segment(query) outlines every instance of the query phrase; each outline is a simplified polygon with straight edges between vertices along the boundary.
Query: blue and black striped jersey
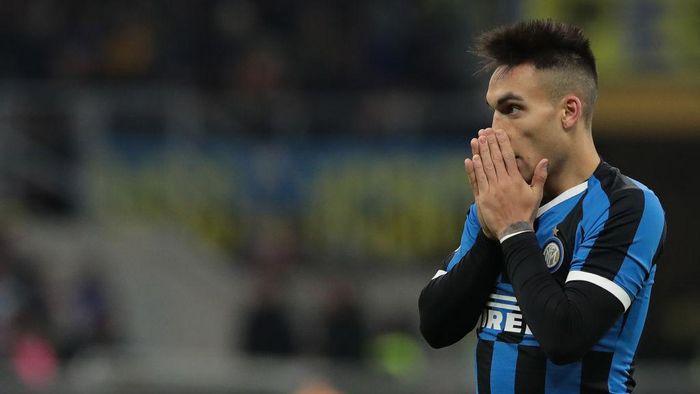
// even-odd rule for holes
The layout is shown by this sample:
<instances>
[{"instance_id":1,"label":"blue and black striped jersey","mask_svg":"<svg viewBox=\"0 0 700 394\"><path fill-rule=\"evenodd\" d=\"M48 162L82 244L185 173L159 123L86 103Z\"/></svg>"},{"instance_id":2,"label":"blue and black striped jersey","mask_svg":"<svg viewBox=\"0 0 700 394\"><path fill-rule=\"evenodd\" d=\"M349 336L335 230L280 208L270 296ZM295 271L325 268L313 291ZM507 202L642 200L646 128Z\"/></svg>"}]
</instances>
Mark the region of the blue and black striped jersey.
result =
<instances>
[{"instance_id":1,"label":"blue and black striped jersey","mask_svg":"<svg viewBox=\"0 0 700 394\"><path fill-rule=\"evenodd\" d=\"M528 314L523 309L506 270L495 273L495 281L482 302L482 311L476 325L478 336L476 355L478 393L552 393L605 392L618 393L631 392L634 387L633 372L634 357L646 316L658 258L665 238L665 218L659 200L646 186L621 174L616 168L602 162L586 182L572 188L540 207L534 225L536 239L551 277L564 289L582 281L594 285L612 295L609 299L622 313L602 336L596 335L597 342L574 362L553 362L541 347L537 327L528 325ZM466 220L460 246L445 263L433 280L449 273L465 261L481 232L475 205L472 206ZM493 252L494 264L502 267L504 256Z\"/></svg>"}]
</instances>

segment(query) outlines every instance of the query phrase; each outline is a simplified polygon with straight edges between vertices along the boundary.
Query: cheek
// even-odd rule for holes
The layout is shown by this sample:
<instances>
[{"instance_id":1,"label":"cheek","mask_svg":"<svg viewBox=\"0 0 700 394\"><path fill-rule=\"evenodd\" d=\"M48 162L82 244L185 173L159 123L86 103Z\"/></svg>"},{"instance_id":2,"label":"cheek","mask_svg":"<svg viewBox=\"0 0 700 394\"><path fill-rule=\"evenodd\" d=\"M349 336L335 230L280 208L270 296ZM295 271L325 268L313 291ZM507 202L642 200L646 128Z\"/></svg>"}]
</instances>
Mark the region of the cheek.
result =
<instances>
[{"instance_id":1,"label":"cheek","mask_svg":"<svg viewBox=\"0 0 700 394\"><path fill-rule=\"evenodd\" d=\"M516 155L520 157L517 161L519 170L524 179L530 183L535 167L542 158L550 156L551 150L556 143L556 139L554 133L556 128L552 124L554 118L550 112L542 112L540 113L531 113L529 116L519 119L511 124L511 131L509 135L513 149Z\"/></svg>"},{"instance_id":2,"label":"cheek","mask_svg":"<svg viewBox=\"0 0 700 394\"><path fill-rule=\"evenodd\" d=\"M516 130L511 138L511 143L513 150L517 156L519 156L521 160L528 162L535 152L536 148L538 144L534 136L537 134L527 130Z\"/></svg>"},{"instance_id":3,"label":"cheek","mask_svg":"<svg viewBox=\"0 0 700 394\"><path fill-rule=\"evenodd\" d=\"M526 159L518 159L517 162L519 172L522 178L528 183L530 183L532 179L534 172L533 168Z\"/></svg>"},{"instance_id":4,"label":"cheek","mask_svg":"<svg viewBox=\"0 0 700 394\"><path fill-rule=\"evenodd\" d=\"M530 182L536 165L541 157L541 153L538 148L541 146L534 137L536 133L523 130L514 138L511 138L511 144L515 153L517 158L516 160L520 174L528 182Z\"/></svg>"}]
</instances>

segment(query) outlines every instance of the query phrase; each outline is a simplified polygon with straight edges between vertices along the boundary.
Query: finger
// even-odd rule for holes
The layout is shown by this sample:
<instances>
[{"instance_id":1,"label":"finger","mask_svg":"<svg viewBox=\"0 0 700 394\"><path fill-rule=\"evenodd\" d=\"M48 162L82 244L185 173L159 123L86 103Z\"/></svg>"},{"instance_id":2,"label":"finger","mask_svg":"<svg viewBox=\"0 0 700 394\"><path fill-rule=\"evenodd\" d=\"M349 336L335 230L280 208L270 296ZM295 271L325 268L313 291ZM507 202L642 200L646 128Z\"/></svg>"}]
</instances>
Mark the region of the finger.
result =
<instances>
[{"instance_id":1,"label":"finger","mask_svg":"<svg viewBox=\"0 0 700 394\"><path fill-rule=\"evenodd\" d=\"M505 166L504 160L495 133L492 131L486 134L489 149L495 170L496 174L499 178L503 178L507 176L508 172Z\"/></svg>"},{"instance_id":2,"label":"finger","mask_svg":"<svg viewBox=\"0 0 700 394\"><path fill-rule=\"evenodd\" d=\"M488 182L493 183L497 182L497 176L494 165L492 159L487 137L485 136L478 137L479 143L480 156L482 164L483 170L488 180ZM481 181L477 175L477 179L479 182Z\"/></svg>"},{"instance_id":3,"label":"finger","mask_svg":"<svg viewBox=\"0 0 700 394\"><path fill-rule=\"evenodd\" d=\"M479 129L477 135L477 137L470 140L470 144L472 149L472 156L478 154L479 154L478 143L478 136L481 136L484 131L484 129Z\"/></svg>"},{"instance_id":4,"label":"finger","mask_svg":"<svg viewBox=\"0 0 700 394\"><path fill-rule=\"evenodd\" d=\"M489 188L489 182L485 173L481 155L475 155L473 159L475 177L477 182L480 193L488 192Z\"/></svg>"},{"instance_id":5,"label":"finger","mask_svg":"<svg viewBox=\"0 0 700 394\"><path fill-rule=\"evenodd\" d=\"M542 196L544 186L548 175L548 167L549 163L547 159L542 159L537 165L534 172L531 184L531 187L537 191Z\"/></svg>"},{"instance_id":6,"label":"finger","mask_svg":"<svg viewBox=\"0 0 700 394\"><path fill-rule=\"evenodd\" d=\"M479 154L479 144L477 139L476 138L472 138L470 142L471 147L472 151L472 156Z\"/></svg>"},{"instance_id":7,"label":"finger","mask_svg":"<svg viewBox=\"0 0 700 394\"><path fill-rule=\"evenodd\" d=\"M474 164L472 160L466 158L465 163L465 167L468 177L475 199L475 201L479 194L478 188L478 185L474 169Z\"/></svg>"},{"instance_id":8,"label":"finger","mask_svg":"<svg viewBox=\"0 0 700 394\"><path fill-rule=\"evenodd\" d=\"M499 129L500 130L496 130L496 137L498 141L501 152L506 169L509 175L513 176L519 174L516 158L509 139L507 135L504 131Z\"/></svg>"}]
</instances>

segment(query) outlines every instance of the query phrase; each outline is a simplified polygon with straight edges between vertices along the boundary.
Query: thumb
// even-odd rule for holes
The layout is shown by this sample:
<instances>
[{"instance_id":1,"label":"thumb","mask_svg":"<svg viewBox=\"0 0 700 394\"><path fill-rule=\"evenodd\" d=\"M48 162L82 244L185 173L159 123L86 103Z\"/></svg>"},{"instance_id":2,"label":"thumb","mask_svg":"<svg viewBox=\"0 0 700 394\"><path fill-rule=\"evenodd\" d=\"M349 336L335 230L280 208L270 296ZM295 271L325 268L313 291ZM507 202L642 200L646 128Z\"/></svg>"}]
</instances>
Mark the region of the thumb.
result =
<instances>
[{"instance_id":1,"label":"thumb","mask_svg":"<svg viewBox=\"0 0 700 394\"><path fill-rule=\"evenodd\" d=\"M547 178L549 161L546 159L542 159L538 164L535 169L531 183L531 187L535 189L540 193L542 193Z\"/></svg>"}]
</instances>

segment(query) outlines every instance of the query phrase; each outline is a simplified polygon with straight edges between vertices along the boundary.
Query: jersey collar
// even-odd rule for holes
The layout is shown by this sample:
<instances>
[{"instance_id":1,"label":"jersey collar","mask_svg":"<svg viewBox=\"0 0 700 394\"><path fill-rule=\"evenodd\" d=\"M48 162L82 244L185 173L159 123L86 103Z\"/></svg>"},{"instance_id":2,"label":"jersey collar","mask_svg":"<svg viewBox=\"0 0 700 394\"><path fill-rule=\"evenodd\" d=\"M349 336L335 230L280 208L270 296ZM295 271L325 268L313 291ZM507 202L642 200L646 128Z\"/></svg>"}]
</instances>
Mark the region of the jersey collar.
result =
<instances>
[{"instance_id":1,"label":"jersey collar","mask_svg":"<svg viewBox=\"0 0 700 394\"><path fill-rule=\"evenodd\" d=\"M585 191L588 187L588 180L563 192L555 198L539 208L537 212L537 217L539 217L552 208L557 205Z\"/></svg>"}]
</instances>

